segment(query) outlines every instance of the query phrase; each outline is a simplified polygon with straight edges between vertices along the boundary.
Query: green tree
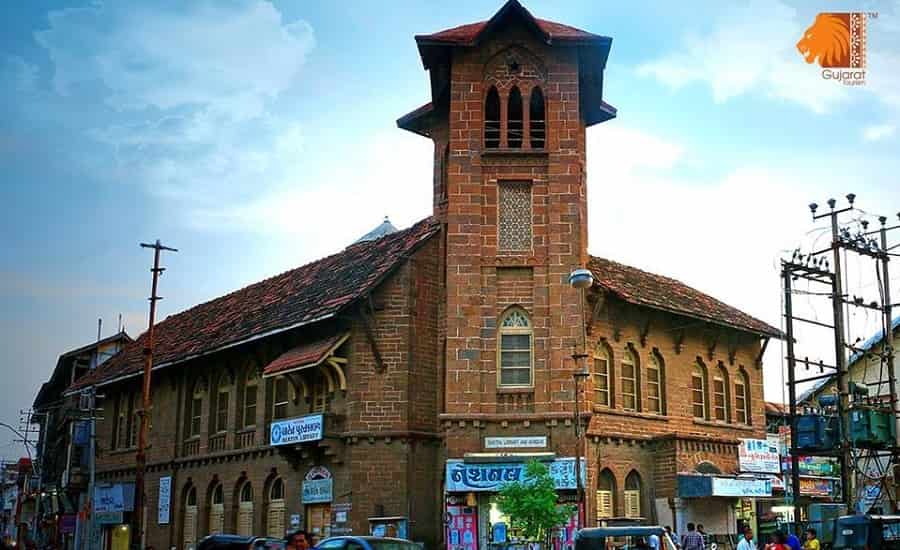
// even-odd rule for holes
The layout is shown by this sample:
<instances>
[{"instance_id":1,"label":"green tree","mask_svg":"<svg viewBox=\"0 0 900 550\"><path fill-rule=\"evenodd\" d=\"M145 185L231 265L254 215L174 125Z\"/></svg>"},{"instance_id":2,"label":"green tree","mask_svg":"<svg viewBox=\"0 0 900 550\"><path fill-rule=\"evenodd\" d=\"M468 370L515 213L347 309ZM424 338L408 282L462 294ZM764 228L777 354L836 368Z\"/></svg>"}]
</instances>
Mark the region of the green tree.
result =
<instances>
[{"instance_id":1,"label":"green tree","mask_svg":"<svg viewBox=\"0 0 900 550\"><path fill-rule=\"evenodd\" d=\"M572 505L557 506L557 494L554 481L547 466L535 459L526 464L524 480L503 485L498 500L499 509L509 518L511 528L522 533L528 540L544 542L548 549L553 530L565 524L576 510Z\"/></svg>"}]
</instances>

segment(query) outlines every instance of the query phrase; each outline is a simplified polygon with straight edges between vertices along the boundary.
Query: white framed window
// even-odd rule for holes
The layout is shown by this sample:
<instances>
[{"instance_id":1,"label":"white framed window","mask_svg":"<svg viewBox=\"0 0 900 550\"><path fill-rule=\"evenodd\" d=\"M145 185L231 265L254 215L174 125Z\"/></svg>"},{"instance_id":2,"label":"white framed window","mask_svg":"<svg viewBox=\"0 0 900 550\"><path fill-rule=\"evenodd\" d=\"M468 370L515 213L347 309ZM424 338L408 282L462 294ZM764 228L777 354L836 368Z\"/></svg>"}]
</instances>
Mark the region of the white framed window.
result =
<instances>
[{"instance_id":1,"label":"white framed window","mask_svg":"<svg viewBox=\"0 0 900 550\"><path fill-rule=\"evenodd\" d=\"M748 379L745 371L741 369L735 379L734 389L735 395L735 405L736 421L742 424L749 425L751 424L749 412L750 408L750 400Z\"/></svg>"},{"instance_id":2,"label":"white framed window","mask_svg":"<svg viewBox=\"0 0 900 550\"><path fill-rule=\"evenodd\" d=\"M707 407L705 371L701 365L695 364L692 370L691 384L692 406L693 417L704 420L707 416Z\"/></svg>"},{"instance_id":3,"label":"white framed window","mask_svg":"<svg viewBox=\"0 0 900 550\"><path fill-rule=\"evenodd\" d=\"M656 353L651 353L650 357L647 363L647 395L646 404L647 412L654 414L664 414L664 382L662 361Z\"/></svg>"},{"instance_id":4,"label":"white framed window","mask_svg":"<svg viewBox=\"0 0 900 550\"><path fill-rule=\"evenodd\" d=\"M613 407L612 394L611 360L609 352L605 345L600 345L595 350L593 357L593 376L595 403L602 406Z\"/></svg>"},{"instance_id":5,"label":"white framed window","mask_svg":"<svg viewBox=\"0 0 900 550\"><path fill-rule=\"evenodd\" d=\"M286 376L279 376L273 379L273 392L272 415L272 420L282 419L287 417L290 403L290 383Z\"/></svg>"},{"instance_id":6,"label":"white framed window","mask_svg":"<svg viewBox=\"0 0 900 550\"><path fill-rule=\"evenodd\" d=\"M637 411L641 408L639 399L640 389L638 362L633 350L629 347L623 352L621 363L621 377L622 409L629 411Z\"/></svg>"},{"instance_id":7,"label":"white framed window","mask_svg":"<svg viewBox=\"0 0 900 550\"><path fill-rule=\"evenodd\" d=\"M498 348L499 360L499 385L510 387L527 387L533 385L533 329L528 315L522 308L512 308L501 319L499 331L499 344Z\"/></svg>"}]
</instances>

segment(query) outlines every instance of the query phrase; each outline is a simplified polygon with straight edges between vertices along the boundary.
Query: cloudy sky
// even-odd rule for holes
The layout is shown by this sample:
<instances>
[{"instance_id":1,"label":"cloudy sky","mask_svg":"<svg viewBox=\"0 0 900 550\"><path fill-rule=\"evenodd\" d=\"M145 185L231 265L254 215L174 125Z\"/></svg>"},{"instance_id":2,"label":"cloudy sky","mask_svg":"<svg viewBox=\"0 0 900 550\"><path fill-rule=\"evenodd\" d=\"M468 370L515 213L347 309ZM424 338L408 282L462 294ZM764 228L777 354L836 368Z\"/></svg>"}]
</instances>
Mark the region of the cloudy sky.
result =
<instances>
[{"instance_id":1,"label":"cloudy sky","mask_svg":"<svg viewBox=\"0 0 900 550\"><path fill-rule=\"evenodd\" d=\"M395 128L395 118L428 101L428 84L412 36L490 17L501 1L273 2L255 0L92 3L82 0L32 0L4 3L0 23L0 216L5 251L0 264L0 334L3 350L0 420L15 423L62 352L93 340L98 316L110 334L120 313L133 336L145 328L150 256L137 243L157 238L182 250L165 258L162 317L341 248L388 216L397 226L407 226L430 213L430 142ZM900 2L844 2L839 7L879 13L869 24L868 83L855 89L821 79L817 67L805 64L793 46L818 12L838 8L826 2L695 2L686 10L684 4L530 0L526 5L535 15L614 37L604 98L619 109L619 117L588 132L591 252L675 277L779 326L780 297L776 263L783 251L819 238L805 204L854 191L868 213L900 211ZM782 398L779 350L774 345L766 364L767 396ZM852 265L850 277L871 293L870 268ZM0 435L0 455L10 458L22 453L7 433ZM810 314L826 315L828 310L809 301ZM873 321L861 316L853 321L868 331Z\"/></svg>"}]
</instances>

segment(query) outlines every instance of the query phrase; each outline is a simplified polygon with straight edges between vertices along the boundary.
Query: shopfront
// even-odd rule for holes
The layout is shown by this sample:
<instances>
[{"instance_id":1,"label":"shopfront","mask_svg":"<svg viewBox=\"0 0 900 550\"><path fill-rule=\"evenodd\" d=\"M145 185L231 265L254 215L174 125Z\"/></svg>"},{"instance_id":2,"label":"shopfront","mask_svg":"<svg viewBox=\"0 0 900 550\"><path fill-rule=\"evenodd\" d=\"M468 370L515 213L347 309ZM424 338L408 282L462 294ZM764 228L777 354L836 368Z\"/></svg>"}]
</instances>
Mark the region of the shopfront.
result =
<instances>
[{"instance_id":1,"label":"shopfront","mask_svg":"<svg viewBox=\"0 0 900 550\"><path fill-rule=\"evenodd\" d=\"M330 471L322 466L315 466L308 471L304 478L302 486L302 503L305 509L306 521L305 529L318 540L331 536L332 513L331 506L333 499L333 477Z\"/></svg>"},{"instance_id":2,"label":"shopfront","mask_svg":"<svg viewBox=\"0 0 900 550\"><path fill-rule=\"evenodd\" d=\"M527 542L511 526L508 518L502 513L497 503L500 490L505 484L525 480L526 461L536 457L514 457L499 455L447 460L446 464L445 511L446 537L448 550L489 550ZM546 457L539 458L546 463L556 486L559 505L573 504L577 502L575 459ZM572 547L577 518L577 512L554 541L554 550L564 550ZM585 464L583 460L581 464L582 479L587 479Z\"/></svg>"},{"instance_id":3,"label":"shopfront","mask_svg":"<svg viewBox=\"0 0 900 550\"><path fill-rule=\"evenodd\" d=\"M704 525L706 532L716 537L727 538L738 534L742 521L755 521L754 512L756 500L772 497L772 480L749 476L736 477L692 474L678 474L677 520L678 532L685 533L687 523L699 523Z\"/></svg>"}]
</instances>

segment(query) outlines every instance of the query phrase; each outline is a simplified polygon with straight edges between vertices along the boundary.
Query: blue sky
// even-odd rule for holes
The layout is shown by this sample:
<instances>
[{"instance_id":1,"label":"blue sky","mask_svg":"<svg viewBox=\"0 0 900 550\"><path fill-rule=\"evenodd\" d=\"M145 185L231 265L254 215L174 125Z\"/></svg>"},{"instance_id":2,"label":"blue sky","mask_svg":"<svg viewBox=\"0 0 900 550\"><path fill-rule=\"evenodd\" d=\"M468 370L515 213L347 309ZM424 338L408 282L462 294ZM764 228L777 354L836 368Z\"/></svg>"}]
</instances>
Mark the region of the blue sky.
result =
<instances>
[{"instance_id":1,"label":"blue sky","mask_svg":"<svg viewBox=\"0 0 900 550\"><path fill-rule=\"evenodd\" d=\"M341 248L388 216L402 227L430 214L431 147L426 139L396 129L394 119L429 100L427 81L412 36L488 18L500 7L500 1L412 2L268 2L256 0L91 3L82 1L5 2L0 10L0 220L5 246L0 272L0 331L4 352L0 421L15 421L18 409L28 406L60 353L92 340L100 316L110 333L120 313L133 336L145 329L150 257L137 243L158 238L182 251L165 257L161 317ZM900 2L691 2L555 2L535 0L524 3L535 15L613 37L604 98L619 109L619 118L589 131L590 251L678 278L779 326L780 304L775 260L782 250L814 237L805 204L854 190L867 210L900 210ZM818 12L841 9L879 12L869 23L868 85L854 88L822 80L817 67L805 64L793 46ZM767 356L767 393L781 397L778 350ZM2 435L0 453L9 457L21 452Z\"/></svg>"}]
</instances>

